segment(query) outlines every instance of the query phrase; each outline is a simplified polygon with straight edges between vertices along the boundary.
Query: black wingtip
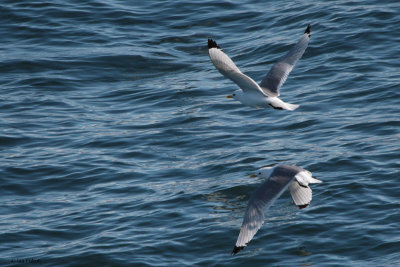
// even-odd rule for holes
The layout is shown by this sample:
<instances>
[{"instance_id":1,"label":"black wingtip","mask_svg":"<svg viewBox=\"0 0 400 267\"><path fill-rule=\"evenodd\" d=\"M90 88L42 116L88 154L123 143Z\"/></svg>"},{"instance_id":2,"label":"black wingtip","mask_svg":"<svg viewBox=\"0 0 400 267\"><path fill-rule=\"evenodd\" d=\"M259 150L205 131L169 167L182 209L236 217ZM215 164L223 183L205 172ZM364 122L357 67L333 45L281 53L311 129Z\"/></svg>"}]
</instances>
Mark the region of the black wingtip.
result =
<instances>
[{"instance_id":1,"label":"black wingtip","mask_svg":"<svg viewBox=\"0 0 400 267\"><path fill-rule=\"evenodd\" d=\"M235 246L231 254L231 255L235 255L240 251L244 249L244 246L240 247Z\"/></svg>"},{"instance_id":2,"label":"black wingtip","mask_svg":"<svg viewBox=\"0 0 400 267\"><path fill-rule=\"evenodd\" d=\"M220 48L214 40L210 39L208 39L208 49L215 48L221 49Z\"/></svg>"},{"instance_id":3,"label":"black wingtip","mask_svg":"<svg viewBox=\"0 0 400 267\"><path fill-rule=\"evenodd\" d=\"M298 205L299 210L300 209L303 209L309 206L309 202L308 204L300 205Z\"/></svg>"},{"instance_id":4,"label":"black wingtip","mask_svg":"<svg viewBox=\"0 0 400 267\"><path fill-rule=\"evenodd\" d=\"M309 23L304 33L310 34L310 25Z\"/></svg>"}]
</instances>

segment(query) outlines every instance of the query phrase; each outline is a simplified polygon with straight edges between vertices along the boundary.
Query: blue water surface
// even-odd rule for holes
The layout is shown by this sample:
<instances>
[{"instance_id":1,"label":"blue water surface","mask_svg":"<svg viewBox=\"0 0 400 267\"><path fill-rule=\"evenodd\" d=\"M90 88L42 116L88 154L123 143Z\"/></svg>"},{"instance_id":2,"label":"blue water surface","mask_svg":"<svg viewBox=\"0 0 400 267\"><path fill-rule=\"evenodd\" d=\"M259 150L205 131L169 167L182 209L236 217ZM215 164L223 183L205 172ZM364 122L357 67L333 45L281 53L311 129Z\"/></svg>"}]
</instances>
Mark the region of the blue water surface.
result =
<instances>
[{"instance_id":1,"label":"blue water surface","mask_svg":"<svg viewBox=\"0 0 400 267\"><path fill-rule=\"evenodd\" d=\"M400 266L399 212L400 70L400 5L395 1L376 0L360 1L153 1L17 1L5 0L0 3L2 44L0 48L0 159L0 265L7 266L245 266ZM259 82L277 59L286 53L304 32L307 24L311 24L311 43L280 91L283 101L301 105L295 112L250 108L224 96L238 89L236 85L216 71L208 57L207 38L214 38L242 71ZM234 257L230 255L237 238L249 197L264 180L248 176L261 166L279 164L298 164L325 182L313 186L313 200L307 209L297 210L286 191L266 213L265 224L245 249Z\"/></svg>"}]
</instances>

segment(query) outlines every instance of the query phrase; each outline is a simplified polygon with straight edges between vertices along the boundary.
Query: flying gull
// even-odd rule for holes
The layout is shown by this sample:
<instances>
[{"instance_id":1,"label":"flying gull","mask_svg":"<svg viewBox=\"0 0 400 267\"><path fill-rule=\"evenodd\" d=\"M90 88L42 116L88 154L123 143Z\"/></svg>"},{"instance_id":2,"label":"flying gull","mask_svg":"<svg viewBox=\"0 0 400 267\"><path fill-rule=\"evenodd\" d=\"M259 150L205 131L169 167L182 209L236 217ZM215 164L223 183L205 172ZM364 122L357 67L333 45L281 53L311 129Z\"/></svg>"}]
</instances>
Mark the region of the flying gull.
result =
<instances>
[{"instance_id":1,"label":"flying gull","mask_svg":"<svg viewBox=\"0 0 400 267\"><path fill-rule=\"evenodd\" d=\"M312 173L300 167L293 165L278 165L274 167L265 167L260 169L255 176L262 178L268 178L252 195L248 203L244 218L236 244L231 254L236 254L246 246L263 224L264 220L264 210L270 207L279 196L289 187L292 199L299 209L305 208L309 205L312 198L312 191L308 184L313 183L321 183L321 181L312 177Z\"/></svg>"},{"instance_id":2,"label":"flying gull","mask_svg":"<svg viewBox=\"0 0 400 267\"><path fill-rule=\"evenodd\" d=\"M307 47L310 39L310 26L309 24L304 33L300 39L287 54L278 60L278 62L273 65L271 69L261 82L259 85L253 79L242 73L234 63L223 51L214 40L208 38L208 49L210 58L217 70L226 77L228 78L238 85L241 89L234 91L232 95L228 95L227 98L233 98L250 107L263 108L270 106L276 109L294 110L300 105L291 104L283 102L278 96L280 96L280 88L284 83L297 61L301 58Z\"/></svg>"}]
</instances>

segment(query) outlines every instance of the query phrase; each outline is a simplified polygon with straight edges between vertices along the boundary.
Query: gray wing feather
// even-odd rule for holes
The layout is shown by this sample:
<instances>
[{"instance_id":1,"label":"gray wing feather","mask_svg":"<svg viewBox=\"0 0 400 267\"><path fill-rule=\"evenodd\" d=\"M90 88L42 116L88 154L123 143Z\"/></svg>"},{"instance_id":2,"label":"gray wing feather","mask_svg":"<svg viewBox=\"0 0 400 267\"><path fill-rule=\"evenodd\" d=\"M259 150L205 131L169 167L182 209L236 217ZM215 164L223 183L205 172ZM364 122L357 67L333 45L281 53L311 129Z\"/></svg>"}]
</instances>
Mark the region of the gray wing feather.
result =
<instances>
[{"instance_id":1,"label":"gray wing feather","mask_svg":"<svg viewBox=\"0 0 400 267\"><path fill-rule=\"evenodd\" d=\"M239 69L234 63L221 49L216 47L209 48L209 55L211 60L218 71L227 78L231 80L235 83L244 91L251 91L259 93L264 96L264 94L260 87L253 79L242 73Z\"/></svg>"},{"instance_id":2,"label":"gray wing feather","mask_svg":"<svg viewBox=\"0 0 400 267\"><path fill-rule=\"evenodd\" d=\"M257 190L250 199L246 210L245 215L238 238L236 243L236 247L244 247L251 240L262 225L264 221L264 210L271 206L275 200L279 197L283 190L278 189L274 181L268 180L260 187Z\"/></svg>"},{"instance_id":3,"label":"gray wing feather","mask_svg":"<svg viewBox=\"0 0 400 267\"><path fill-rule=\"evenodd\" d=\"M264 221L264 211L271 206L274 202L286 189L289 185L290 181L294 179L294 173L289 177L285 176L281 177L277 176L272 176L263 184L255 191L249 201L246 211L242 226L236 243L236 248L245 247L250 240L251 240L262 225Z\"/></svg>"},{"instance_id":4,"label":"gray wing feather","mask_svg":"<svg viewBox=\"0 0 400 267\"><path fill-rule=\"evenodd\" d=\"M264 93L271 96L280 96L280 91L279 93L280 88L286 80L289 74L295 65L297 61L301 58L305 51L308 45L310 38L310 33L306 31L297 43L286 55L279 59L277 63L273 65L271 69L261 82L260 86Z\"/></svg>"},{"instance_id":5,"label":"gray wing feather","mask_svg":"<svg viewBox=\"0 0 400 267\"><path fill-rule=\"evenodd\" d=\"M295 180L290 184L289 189L293 200L296 206L297 206L301 209L307 207L310 203L312 199L312 191L310 187L300 185L298 181Z\"/></svg>"}]
</instances>

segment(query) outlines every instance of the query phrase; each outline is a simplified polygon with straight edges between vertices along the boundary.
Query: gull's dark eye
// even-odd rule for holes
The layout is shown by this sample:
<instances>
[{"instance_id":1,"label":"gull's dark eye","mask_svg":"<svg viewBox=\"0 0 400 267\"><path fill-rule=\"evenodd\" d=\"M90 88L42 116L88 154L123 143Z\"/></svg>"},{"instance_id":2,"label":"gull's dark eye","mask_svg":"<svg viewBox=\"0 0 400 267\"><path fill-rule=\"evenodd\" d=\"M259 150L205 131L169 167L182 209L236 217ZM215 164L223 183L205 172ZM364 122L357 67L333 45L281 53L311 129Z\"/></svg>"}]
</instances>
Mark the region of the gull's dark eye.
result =
<instances>
[{"instance_id":1,"label":"gull's dark eye","mask_svg":"<svg viewBox=\"0 0 400 267\"><path fill-rule=\"evenodd\" d=\"M236 94L233 94L233 96L236 96Z\"/></svg>"},{"instance_id":2,"label":"gull's dark eye","mask_svg":"<svg viewBox=\"0 0 400 267\"><path fill-rule=\"evenodd\" d=\"M261 172L257 173L260 175L261 175Z\"/></svg>"}]
</instances>

